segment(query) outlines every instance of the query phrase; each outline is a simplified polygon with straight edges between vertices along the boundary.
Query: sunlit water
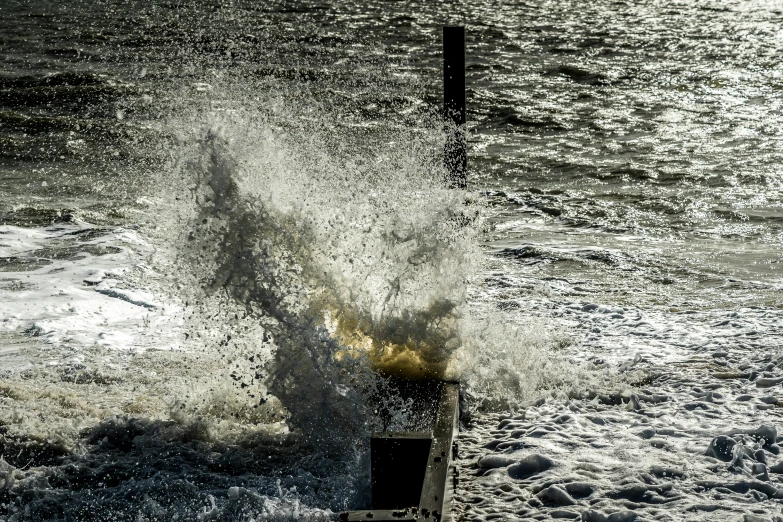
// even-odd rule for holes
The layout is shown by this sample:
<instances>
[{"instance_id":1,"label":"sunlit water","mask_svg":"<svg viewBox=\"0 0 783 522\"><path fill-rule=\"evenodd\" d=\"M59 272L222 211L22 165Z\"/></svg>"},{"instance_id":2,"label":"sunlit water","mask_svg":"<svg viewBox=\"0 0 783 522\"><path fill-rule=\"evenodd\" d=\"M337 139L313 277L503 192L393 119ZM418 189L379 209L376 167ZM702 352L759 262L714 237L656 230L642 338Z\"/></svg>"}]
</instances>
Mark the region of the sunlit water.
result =
<instances>
[{"instance_id":1,"label":"sunlit water","mask_svg":"<svg viewBox=\"0 0 783 522\"><path fill-rule=\"evenodd\" d=\"M0 516L13 520L325 520L340 510L368 505L366 435L374 429L406 429L419 422L383 378L387 375L459 378L478 423L468 433L478 449L498 434L485 427L525 407L530 419L562 415L524 402L554 390L581 399L592 389L629 403L630 389L644 397L705 394L684 384L710 378L677 365L710 365L711 353L728 353L731 371L774 379L783 333L781 268L783 261L782 8L773 1L719 2L358 3L78 2L59 5L11 0L0 6L0 422ZM468 32L469 192L450 191L441 183L440 26L464 23ZM495 475L477 476L458 497L464 518L555 516L552 505L512 507L495 488ZM709 412L674 421L695 440L667 449L706 473L692 449L717 434L721 413ZM724 413L724 423L775 423L775 408ZM687 493L672 511L712 515ZM772 513L772 499L729 500L726 509L759 501L762 515ZM626 479L606 467L604 488ZM480 455L467 439L466 471ZM483 495L493 507L471 508L471 495ZM585 440L601 437L592 427Z\"/></svg>"}]
</instances>

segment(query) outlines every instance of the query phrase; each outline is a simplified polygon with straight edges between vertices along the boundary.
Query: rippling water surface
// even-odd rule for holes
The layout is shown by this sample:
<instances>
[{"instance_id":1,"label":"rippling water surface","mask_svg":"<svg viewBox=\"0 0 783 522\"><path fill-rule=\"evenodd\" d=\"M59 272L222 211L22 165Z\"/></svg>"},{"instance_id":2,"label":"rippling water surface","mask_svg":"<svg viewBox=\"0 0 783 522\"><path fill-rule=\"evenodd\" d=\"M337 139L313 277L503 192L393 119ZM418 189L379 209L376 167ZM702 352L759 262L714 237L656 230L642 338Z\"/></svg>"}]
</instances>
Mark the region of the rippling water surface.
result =
<instances>
[{"instance_id":1,"label":"rippling water surface","mask_svg":"<svg viewBox=\"0 0 783 522\"><path fill-rule=\"evenodd\" d=\"M584 400L585 389L636 389L639 396L706 397L706 389L687 388L735 370L738 394L760 378L776 379L782 329L783 205L783 8L775 1L609 2L542 1L538 2L68 2L6 0L0 8L0 415L0 520L264 520L327 519L333 512L367 504L367 432L410 427L418 421L379 373L461 378L477 416L476 449L488 441L481 419L521 411L529 399L554 389ZM466 25L468 37L469 192L457 194L440 186L441 29L444 24ZM523 508L470 507L473 493L493 497L487 481L459 494L461 517L555 515L551 502ZM695 441L719 429L721 413L706 406L702 417L667 411ZM710 520L701 493L711 487L694 482L670 513ZM728 413L731 423L775 423L774 408ZM772 510L773 499L718 501L738 517L752 501ZM689 442L667 450L697 462ZM671 368L693 363L705 368L703 376ZM394 419L372 415L384 400ZM686 385L656 380L668 371Z\"/></svg>"}]
</instances>

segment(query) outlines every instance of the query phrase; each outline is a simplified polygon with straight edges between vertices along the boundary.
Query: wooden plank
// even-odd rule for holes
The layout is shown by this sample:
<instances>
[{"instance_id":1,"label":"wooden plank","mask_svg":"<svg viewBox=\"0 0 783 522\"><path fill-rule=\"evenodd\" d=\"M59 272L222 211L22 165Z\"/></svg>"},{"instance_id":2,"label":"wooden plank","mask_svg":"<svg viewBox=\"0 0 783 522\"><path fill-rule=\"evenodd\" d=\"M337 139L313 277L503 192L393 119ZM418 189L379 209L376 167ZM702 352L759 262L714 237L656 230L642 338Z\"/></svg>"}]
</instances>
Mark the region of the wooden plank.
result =
<instances>
[{"instance_id":1,"label":"wooden plank","mask_svg":"<svg viewBox=\"0 0 783 522\"><path fill-rule=\"evenodd\" d=\"M449 175L448 183L451 187L462 189L467 187L466 175L467 171L466 112L466 33L464 27L455 27L443 26L443 47L444 109L445 117L455 125L447 137L444 152L444 163Z\"/></svg>"},{"instance_id":2,"label":"wooden plank","mask_svg":"<svg viewBox=\"0 0 783 522\"><path fill-rule=\"evenodd\" d=\"M451 508L454 486L453 473L449 481L450 471L455 454L454 442L458 433L459 421L459 388L457 384L446 383L443 387L436 424L433 433L433 441L427 466L419 507L422 513L426 518L430 513L435 520L446 521L452 521Z\"/></svg>"},{"instance_id":3,"label":"wooden plank","mask_svg":"<svg viewBox=\"0 0 783 522\"><path fill-rule=\"evenodd\" d=\"M373 434L371 441L371 462L372 508L376 510L398 510L418 506L426 472L433 436L431 432L387 432Z\"/></svg>"},{"instance_id":4,"label":"wooden plank","mask_svg":"<svg viewBox=\"0 0 783 522\"><path fill-rule=\"evenodd\" d=\"M402 509L383 509L361 510L345 512L340 515L340 521L353 522L370 520L384 522L411 520L432 520L438 522L452 522L452 503L455 481L455 471L452 460L456 457L456 447L455 442L459 426L459 385L454 383L443 383L429 451L418 506ZM375 438L401 441L411 440L421 436L421 433L402 432L396 435L392 433L374 434ZM391 488L390 495L395 494L395 481L385 483ZM401 475L396 481L411 480ZM375 505L375 488L373 494L373 502Z\"/></svg>"},{"instance_id":5,"label":"wooden plank","mask_svg":"<svg viewBox=\"0 0 783 522\"><path fill-rule=\"evenodd\" d=\"M465 70L466 48L466 33L464 27L457 27L443 26L443 64L444 86L444 109L447 117L453 121L457 126L466 124L466 85Z\"/></svg>"},{"instance_id":6,"label":"wooden plank","mask_svg":"<svg viewBox=\"0 0 783 522\"><path fill-rule=\"evenodd\" d=\"M422 517L417 508L412 509L396 510L359 510L340 513L340 522L352 522L367 521L371 520L375 522L391 522L411 520L421 520Z\"/></svg>"}]
</instances>

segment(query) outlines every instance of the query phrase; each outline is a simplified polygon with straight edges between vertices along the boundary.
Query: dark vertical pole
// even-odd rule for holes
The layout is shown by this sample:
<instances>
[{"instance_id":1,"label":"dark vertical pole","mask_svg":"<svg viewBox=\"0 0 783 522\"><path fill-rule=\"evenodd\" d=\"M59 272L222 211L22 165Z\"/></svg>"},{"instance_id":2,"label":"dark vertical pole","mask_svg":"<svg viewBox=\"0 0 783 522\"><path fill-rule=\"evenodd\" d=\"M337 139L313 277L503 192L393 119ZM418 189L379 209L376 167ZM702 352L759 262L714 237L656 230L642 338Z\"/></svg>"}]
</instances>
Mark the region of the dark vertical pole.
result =
<instances>
[{"instance_id":1,"label":"dark vertical pole","mask_svg":"<svg viewBox=\"0 0 783 522\"><path fill-rule=\"evenodd\" d=\"M450 131L447 140L444 153L444 161L449 174L448 182L450 186L457 188L466 188L467 155L466 132L466 92L465 69L466 40L464 27L449 27L443 26L443 61L444 83L444 110L447 120L453 122L454 126Z\"/></svg>"}]
</instances>

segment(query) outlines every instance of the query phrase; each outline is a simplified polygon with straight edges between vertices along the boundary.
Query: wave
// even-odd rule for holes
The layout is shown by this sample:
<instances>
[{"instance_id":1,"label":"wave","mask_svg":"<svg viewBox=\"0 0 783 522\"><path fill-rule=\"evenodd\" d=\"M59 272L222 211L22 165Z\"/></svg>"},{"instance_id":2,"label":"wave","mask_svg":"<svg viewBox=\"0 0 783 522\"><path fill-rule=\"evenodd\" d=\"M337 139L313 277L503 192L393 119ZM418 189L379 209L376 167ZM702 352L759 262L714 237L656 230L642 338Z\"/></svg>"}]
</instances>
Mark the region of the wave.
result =
<instances>
[{"instance_id":1,"label":"wave","mask_svg":"<svg viewBox=\"0 0 783 522\"><path fill-rule=\"evenodd\" d=\"M258 321L271 345L264 364L254 368L269 393L286 405L292 425L306 432L313 442L327 446L336 432L339 440L366 432L366 399L384 378L447 378L452 354L462 345L459 323L465 312L468 282L480 271L481 255L474 238L475 228L463 225L467 216L476 216L475 205L467 195L442 186L443 171L427 144L403 143L389 148L376 158L335 154L311 121L292 134L275 127L272 113L263 111L249 114L226 112L211 115L184 146L176 171L179 181L175 192L186 196L172 208L181 231L174 257L191 272L192 284L226 311L240 310ZM286 124L297 119L287 114Z\"/></svg>"},{"instance_id":2,"label":"wave","mask_svg":"<svg viewBox=\"0 0 783 522\"><path fill-rule=\"evenodd\" d=\"M481 202L473 193L445 188L440 153L443 136L437 121L430 130L397 128L369 137L351 127L335 125L329 114L283 103L273 93L250 108L243 98L232 100L225 92L218 111L185 116L178 124L183 131L174 169L159 180L169 205L160 215L170 215L160 242L169 244L168 255L176 266L179 292L190 303L197 303L194 343L203 343L209 334L223 351L242 345L254 362L233 377L252 394L281 401L290 426L321 446L341 446L369 432L374 422L372 396L391 379L431 379L462 380L466 392L484 405L498 405L524 399L561 377L544 375L561 362L545 353L560 342L547 329L477 304L488 259L477 239L483 223ZM411 413L400 396L392 406L402 418ZM495 375L473 368L478 360ZM513 354L515 365L507 365L502 354Z\"/></svg>"}]
</instances>

